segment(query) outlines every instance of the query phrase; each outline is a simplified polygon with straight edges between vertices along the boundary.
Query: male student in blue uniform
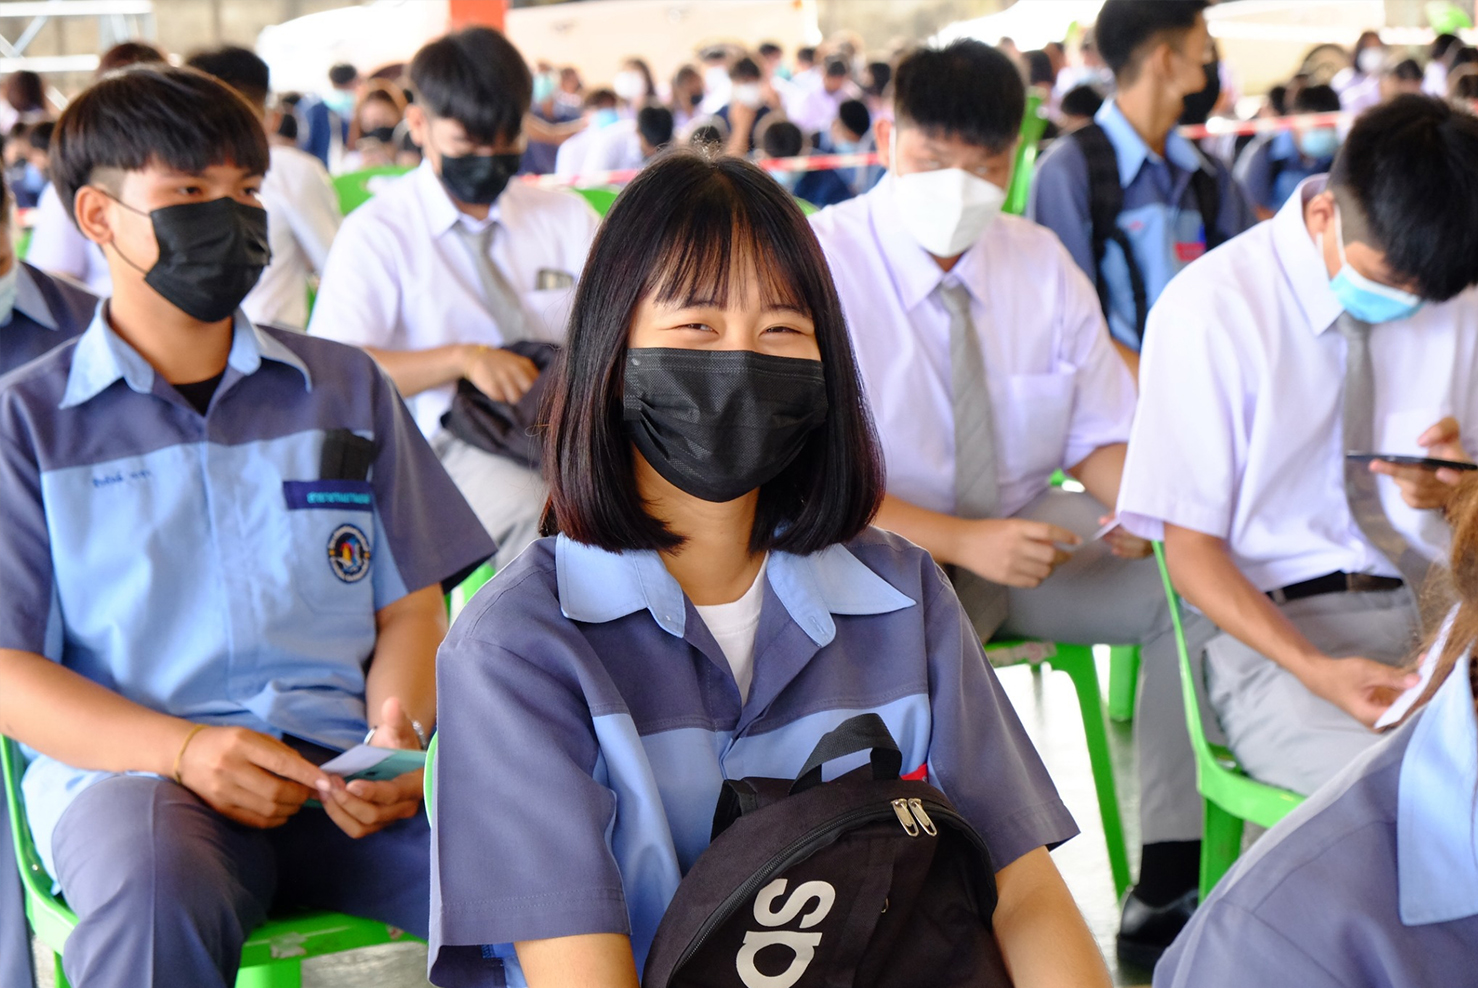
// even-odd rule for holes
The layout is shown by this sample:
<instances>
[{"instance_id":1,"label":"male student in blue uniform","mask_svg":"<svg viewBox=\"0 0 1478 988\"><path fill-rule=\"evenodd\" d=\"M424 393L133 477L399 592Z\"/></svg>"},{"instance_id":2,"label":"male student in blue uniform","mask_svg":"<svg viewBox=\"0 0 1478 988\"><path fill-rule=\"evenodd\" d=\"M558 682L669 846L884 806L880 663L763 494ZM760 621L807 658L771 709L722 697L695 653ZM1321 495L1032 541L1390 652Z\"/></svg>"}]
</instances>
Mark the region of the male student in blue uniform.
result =
<instances>
[{"instance_id":1,"label":"male student in blue uniform","mask_svg":"<svg viewBox=\"0 0 1478 988\"><path fill-rule=\"evenodd\" d=\"M1206 0L1107 0L1094 27L1098 49L1114 74L1118 92L1094 116L1096 127L1085 127L1060 140L1043 156L1033 180L1028 216L1056 232L1080 267L1096 284L1112 336L1131 367L1136 367L1148 311L1175 273L1211 248L1250 227L1255 220L1244 197L1224 166L1202 155L1193 143L1173 132L1187 97L1207 87L1205 65L1211 58L1210 39L1203 13Z\"/></svg>"},{"instance_id":2,"label":"male student in blue uniform","mask_svg":"<svg viewBox=\"0 0 1478 988\"><path fill-rule=\"evenodd\" d=\"M382 782L346 782L316 766L362 740L386 748L418 748L435 723L434 652L445 629L442 589L493 551L389 383L362 352L249 323L238 308L268 260L264 213L256 198L268 160L266 137L251 107L216 80L190 69L141 67L101 80L71 103L58 125L54 175L81 231L108 254L114 293L80 338L0 380L0 556L0 729L33 752L23 781L30 827L42 857L79 920L66 945L64 967L77 988L154 984L231 986L244 939L274 903L341 910L426 932L430 832L419 807L420 771Z\"/></svg>"},{"instance_id":3,"label":"male student in blue uniform","mask_svg":"<svg viewBox=\"0 0 1478 988\"><path fill-rule=\"evenodd\" d=\"M18 259L10 222L12 213L10 192L0 174L0 376L78 335L86 328L96 310L97 298L78 287L54 278ZM0 984L21 985L31 982L31 950L7 817L0 813Z\"/></svg>"},{"instance_id":4,"label":"male student in blue uniform","mask_svg":"<svg viewBox=\"0 0 1478 988\"><path fill-rule=\"evenodd\" d=\"M1051 232L1020 218L1000 215L1025 106L1025 92L1010 59L983 44L962 41L942 50L920 49L901 60L894 79L895 120L878 123L889 173L872 191L812 217L841 298L887 463L887 495L876 522L920 544L951 569L956 589L981 635L1143 645L1144 676L1135 723L1140 771L1143 850L1139 883L1125 901L1119 952L1148 967L1171 940L1194 904L1201 822L1192 751L1186 731L1172 622L1147 544L1120 531L1094 541L1116 500L1135 401L1134 381L1111 346L1092 287ZM1052 489L1049 478L1060 468L1083 482L1086 493ZM1211 637L1209 624L1190 619L1186 629L1194 642Z\"/></svg>"},{"instance_id":5,"label":"male student in blue uniform","mask_svg":"<svg viewBox=\"0 0 1478 988\"><path fill-rule=\"evenodd\" d=\"M1301 126L1295 129L1268 133L1257 138L1238 155L1233 174L1248 196L1260 220L1270 218L1304 179L1328 171L1339 145L1339 133L1334 125L1313 127ZM1293 98L1292 111L1295 115L1334 113L1340 110L1339 95L1327 84L1302 87Z\"/></svg>"}]
</instances>

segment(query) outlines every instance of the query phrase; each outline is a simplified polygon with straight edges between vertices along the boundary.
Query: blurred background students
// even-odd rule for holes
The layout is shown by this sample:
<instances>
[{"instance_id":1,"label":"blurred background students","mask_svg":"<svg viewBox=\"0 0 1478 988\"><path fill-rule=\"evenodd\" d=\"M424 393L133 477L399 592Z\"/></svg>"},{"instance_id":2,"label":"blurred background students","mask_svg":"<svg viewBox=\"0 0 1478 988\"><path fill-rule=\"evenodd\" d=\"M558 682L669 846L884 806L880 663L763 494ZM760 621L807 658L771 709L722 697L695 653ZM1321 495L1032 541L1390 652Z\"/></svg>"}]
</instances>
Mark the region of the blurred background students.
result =
<instances>
[{"instance_id":1,"label":"blurred background students","mask_svg":"<svg viewBox=\"0 0 1478 988\"><path fill-rule=\"evenodd\" d=\"M1254 139L1239 155L1233 174L1250 199L1259 219L1270 219L1304 179L1329 170L1339 146L1339 130L1333 123L1316 126L1309 125L1265 134ZM1330 86L1314 85L1300 88L1293 100L1291 111L1293 115L1325 114L1340 112L1339 95Z\"/></svg>"}]
</instances>

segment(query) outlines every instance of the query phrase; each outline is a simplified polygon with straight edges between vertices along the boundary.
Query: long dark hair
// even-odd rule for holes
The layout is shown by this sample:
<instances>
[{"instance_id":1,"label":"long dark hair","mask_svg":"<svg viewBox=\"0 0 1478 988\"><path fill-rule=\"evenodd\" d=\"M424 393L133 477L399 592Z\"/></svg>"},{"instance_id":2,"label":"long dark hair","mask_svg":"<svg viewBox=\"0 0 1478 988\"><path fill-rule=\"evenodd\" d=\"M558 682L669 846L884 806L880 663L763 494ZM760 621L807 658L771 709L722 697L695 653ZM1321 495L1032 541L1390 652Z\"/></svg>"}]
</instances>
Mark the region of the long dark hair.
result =
<instances>
[{"instance_id":1,"label":"long dark hair","mask_svg":"<svg viewBox=\"0 0 1478 988\"><path fill-rule=\"evenodd\" d=\"M635 485L632 445L622 427L621 404L628 335L638 304L650 294L663 303L726 305L730 290L753 267L766 303L795 307L812 318L824 371L829 413L794 463L760 490L751 549L810 553L857 535L874 517L883 493L883 467L836 290L816 237L794 200L760 168L739 159L680 149L653 162L621 193L596 238L576 293L566 349L555 368L544 462L551 493L542 524L543 534L563 532L574 540L614 551L677 548L682 539L646 511Z\"/></svg>"}]
</instances>

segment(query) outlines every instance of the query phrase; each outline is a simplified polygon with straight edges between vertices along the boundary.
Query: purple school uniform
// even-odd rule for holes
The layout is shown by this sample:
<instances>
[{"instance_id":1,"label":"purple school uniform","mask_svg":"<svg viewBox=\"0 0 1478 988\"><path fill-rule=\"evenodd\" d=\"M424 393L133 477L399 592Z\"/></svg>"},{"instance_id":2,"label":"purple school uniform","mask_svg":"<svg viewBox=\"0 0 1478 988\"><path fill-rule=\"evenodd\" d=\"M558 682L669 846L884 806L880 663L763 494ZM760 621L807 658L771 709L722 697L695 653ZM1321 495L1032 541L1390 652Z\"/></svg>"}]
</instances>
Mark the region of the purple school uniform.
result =
<instances>
[{"instance_id":1,"label":"purple school uniform","mask_svg":"<svg viewBox=\"0 0 1478 988\"><path fill-rule=\"evenodd\" d=\"M602 932L629 934L640 967L658 922L681 877L708 844L713 812L723 778L795 776L820 736L860 711L879 712L903 751L906 771L920 765L986 839L997 867L1076 834L1075 826L983 655L968 619L937 565L924 551L894 536L871 529L852 541L805 557L771 552L756 643L753 685L744 703L721 650L655 552L610 553L558 537L537 542L475 599L457 622L438 656L441 744L437 762L432 866L431 977L439 985L525 984L512 947L515 941Z\"/></svg>"},{"instance_id":2,"label":"purple school uniform","mask_svg":"<svg viewBox=\"0 0 1478 988\"><path fill-rule=\"evenodd\" d=\"M1155 969L1154 988L1337 988L1428 988L1478 983L1478 729L1466 663L1460 663L1425 710L1385 740L1370 749L1263 838L1234 868L1197 912Z\"/></svg>"}]
</instances>

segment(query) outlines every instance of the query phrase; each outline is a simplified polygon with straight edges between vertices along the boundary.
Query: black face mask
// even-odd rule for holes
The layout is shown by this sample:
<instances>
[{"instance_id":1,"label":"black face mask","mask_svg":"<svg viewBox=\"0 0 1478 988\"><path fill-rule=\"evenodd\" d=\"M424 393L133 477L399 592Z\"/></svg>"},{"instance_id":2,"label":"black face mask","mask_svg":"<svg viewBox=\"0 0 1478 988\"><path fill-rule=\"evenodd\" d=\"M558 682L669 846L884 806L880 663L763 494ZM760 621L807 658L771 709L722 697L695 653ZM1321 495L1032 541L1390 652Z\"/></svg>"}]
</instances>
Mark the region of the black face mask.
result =
<instances>
[{"instance_id":1,"label":"black face mask","mask_svg":"<svg viewBox=\"0 0 1478 988\"><path fill-rule=\"evenodd\" d=\"M720 503L734 500L774 479L797 458L811 433L825 421L828 407L822 365L818 360L777 357L748 351L712 351L642 347L628 351L624 380L623 419L626 430L643 456L663 478L693 497Z\"/></svg>"},{"instance_id":2,"label":"black face mask","mask_svg":"<svg viewBox=\"0 0 1478 988\"><path fill-rule=\"evenodd\" d=\"M1221 94L1220 73L1219 60L1204 65L1206 84L1202 90L1184 96L1183 111L1179 121L1180 125L1199 125L1207 122Z\"/></svg>"},{"instance_id":3,"label":"black face mask","mask_svg":"<svg viewBox=\"0 0 1478 988\"><path fill-rule=\"evenodd\" d=\"M392 126L374 128L364 132L364 136L370 139L387 144L392 142L394 138L396 128Z\"/></svg>"},{"instance_id":4,"label":"black face mask","mask_svg":"<svg viewBox=\"0 0 1478 988\"><path fill-rule=\"evenodd\" d=\"M144 282L187 315L203 322L217 322L230 316L256 284L271 258L268 236L268 221L265 209L225 197L206 202L187 203L155 209L146 214L114 198L127 209L150 217L158 247L158 259L145 274ZM142 272L140 267L119 252L124 261Z\"/></svg>"},{"instance_id":5,"label":"black face mask","mask_svg":"<svg viewBox=\"0 0 1478 988\"><path fill-rule=\"evenodd\" d=\"M449 194L458 201L467 204L490 205L501 195L511 178L517 173L521 163L521 152L489 155L442 156L439 178Z\"/></svg>"}]
</instances>

